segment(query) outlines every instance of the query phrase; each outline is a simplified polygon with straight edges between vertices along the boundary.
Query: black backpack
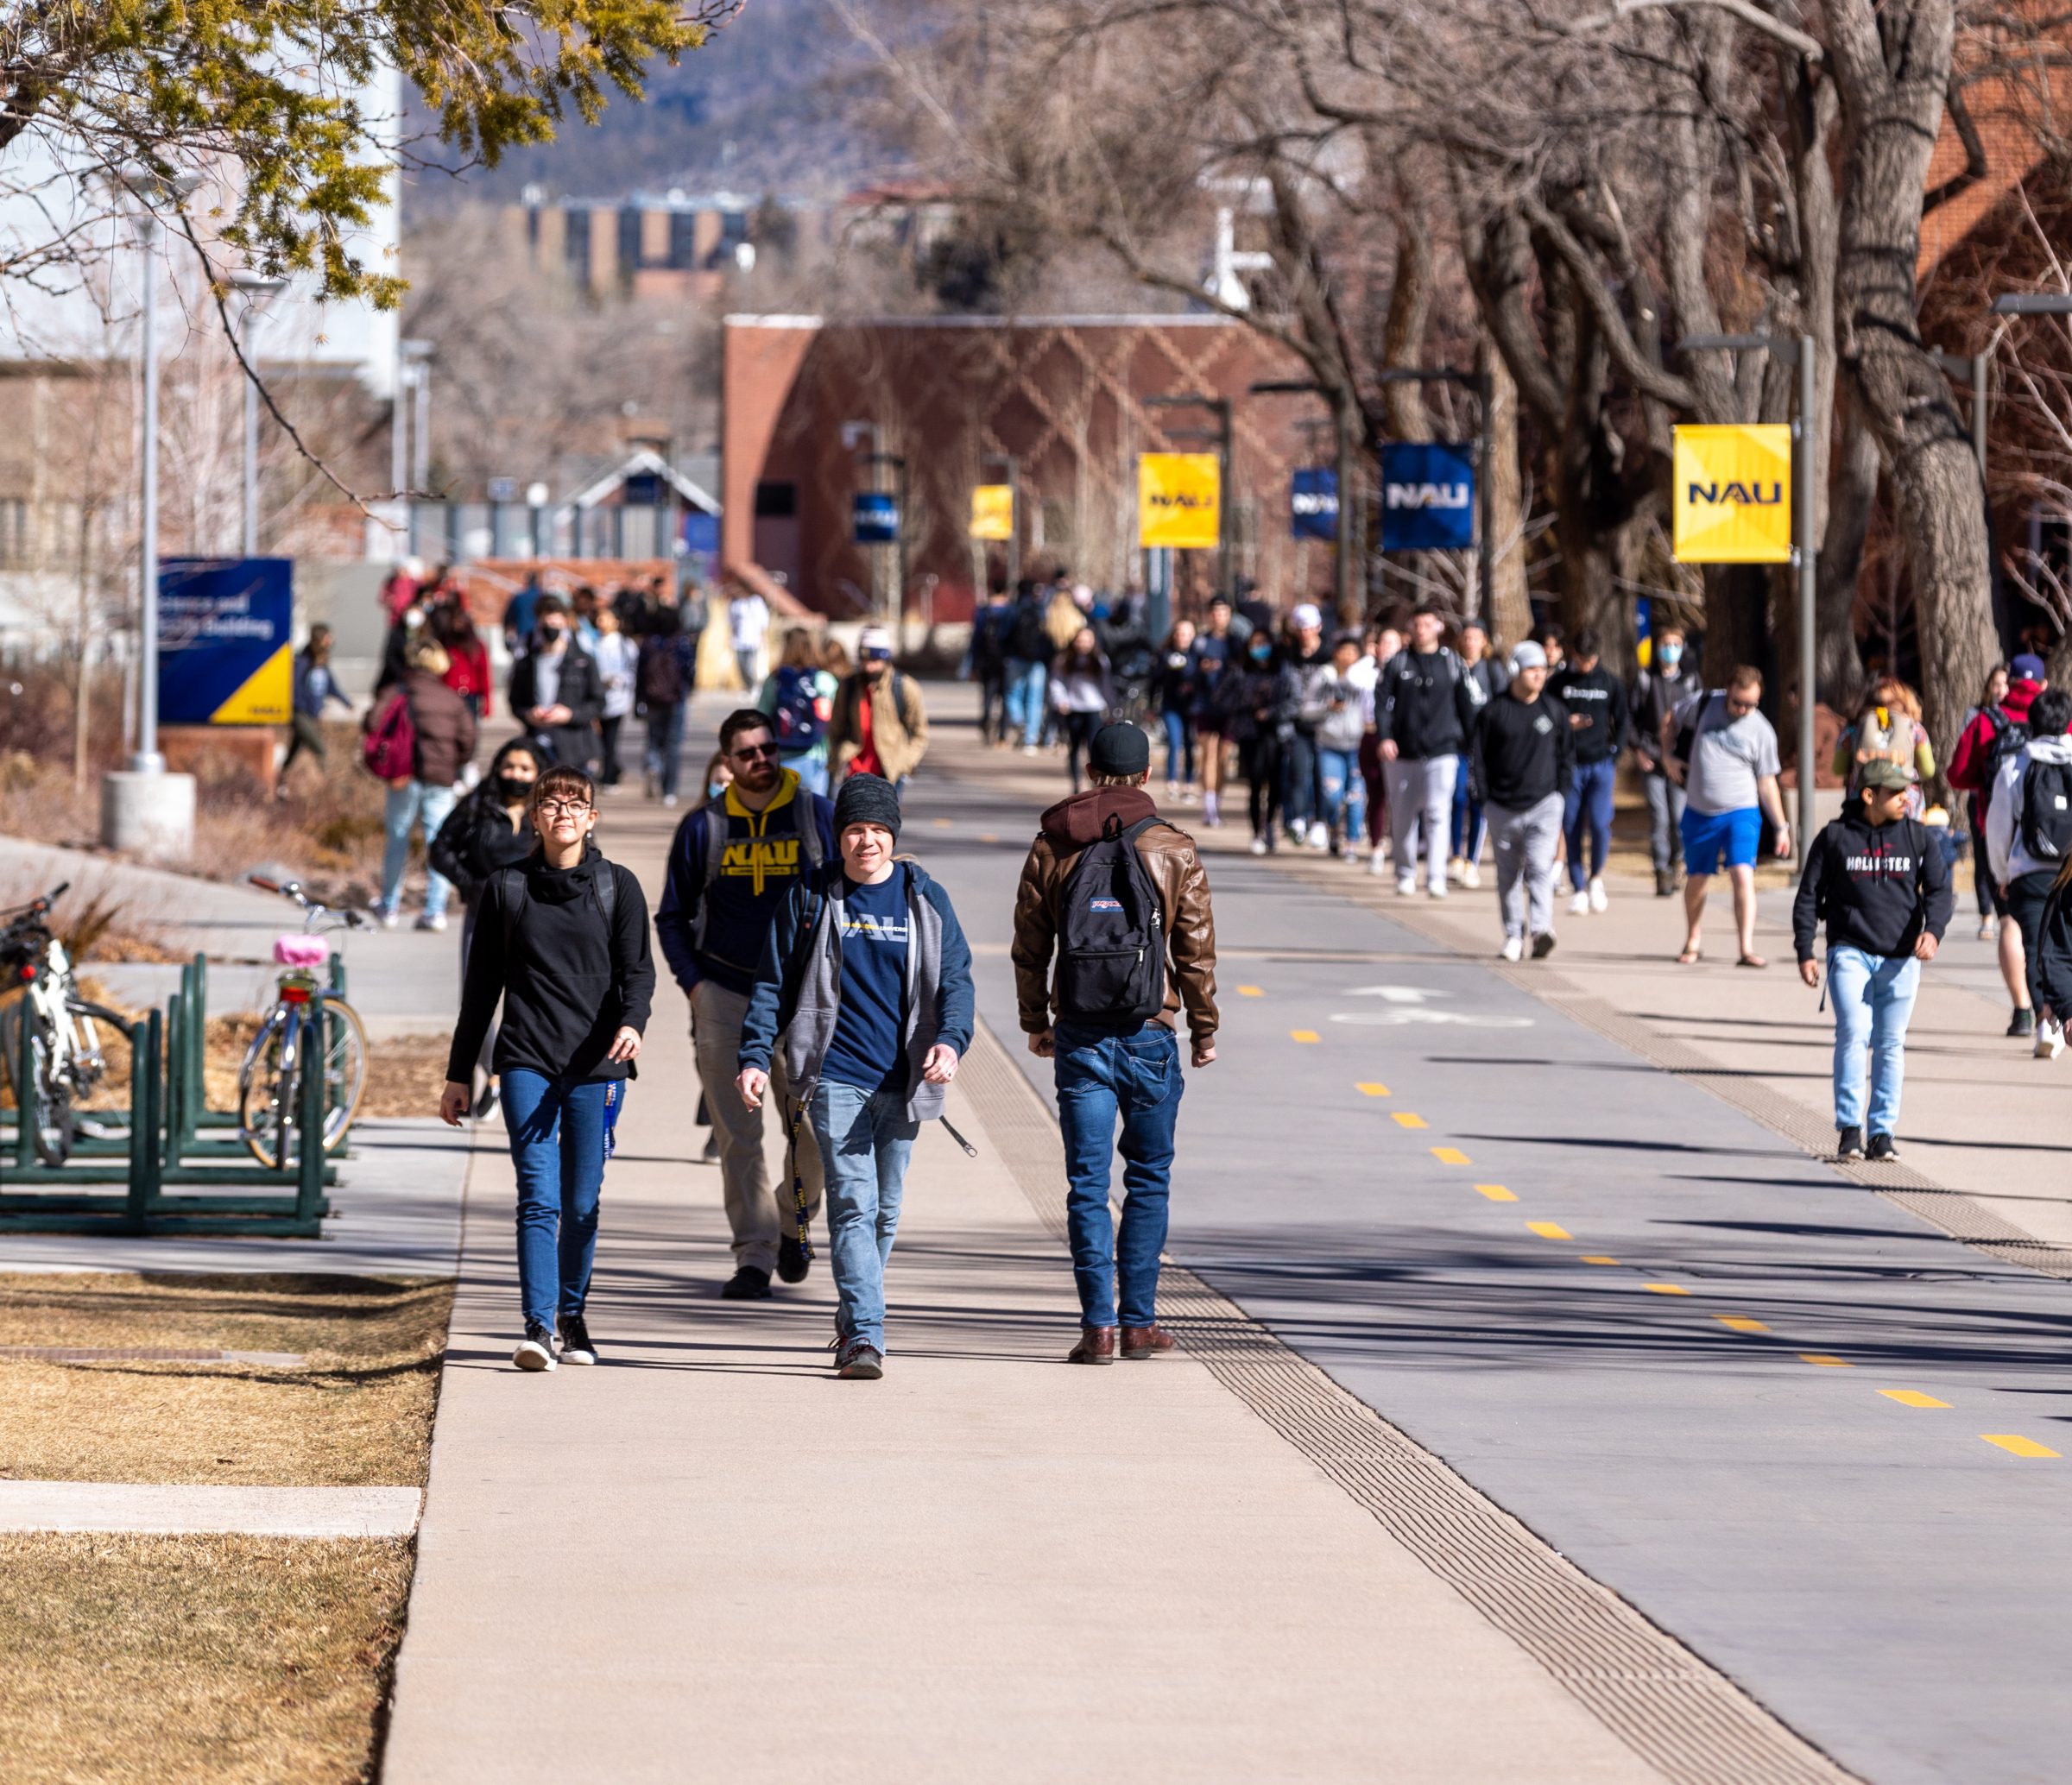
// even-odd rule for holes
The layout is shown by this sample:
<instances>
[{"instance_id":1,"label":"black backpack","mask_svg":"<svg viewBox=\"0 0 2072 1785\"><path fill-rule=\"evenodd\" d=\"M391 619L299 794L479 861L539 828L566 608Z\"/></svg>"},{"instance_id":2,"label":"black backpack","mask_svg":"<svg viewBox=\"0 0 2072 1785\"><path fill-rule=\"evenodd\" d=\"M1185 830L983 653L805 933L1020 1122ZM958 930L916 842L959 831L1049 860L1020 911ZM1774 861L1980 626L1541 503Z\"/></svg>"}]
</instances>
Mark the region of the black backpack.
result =
<instances>
[{"instance_id":1,"label":"black backpack","mask_svg":"<svg viewBox=\"0 0 2072 1785\"><path fill-rule=\"evenodd\" d=\"M2043 861L2061 861L2072 854L2072 764L2032 759L2021 777L2022 803L2019 829L2023 848L2032 859Z\"/></svg>"},{"instance_id":2,"label":"black backpack","mask_svg":"<svg viewBox=\"0 0 2072 1785\"><path fill-rule=\"evenodd\" d=\"M643 703L672 706L682 701L686 691L681 649L676 634L661 634L643 640L636 671L637 692Z\"/></svg>"},{"instance_id":3,"label":"black backpack","mask_svg":"<svg viewBox=\"0 0 2072 1785\"><path fill-rule=\"evenodd\" d=\"M1056 1002L1059 1019L1106 1027L1134 1026L1158 1014L1166 1002L1165 961L1166 942L1159 896L1138 851L1137 838L1160 820L1154 815L1126 828L1112 817L1104 834L1082 853L1060 892Z\"/></svg>"},{"instance_id":4,"label":"black backpack","mask_svg":"<svg viewBox=\"0 0 2072 1785\"><path fill-rule=\"evenodd\" d=\"M1992 733L1987 753L1988 761L1984 784L1988 789L1992 786L2003 766L2032 740L2029 724L1998 708L1987 708L1985 714Z\"/></svg>"}]
</instances>

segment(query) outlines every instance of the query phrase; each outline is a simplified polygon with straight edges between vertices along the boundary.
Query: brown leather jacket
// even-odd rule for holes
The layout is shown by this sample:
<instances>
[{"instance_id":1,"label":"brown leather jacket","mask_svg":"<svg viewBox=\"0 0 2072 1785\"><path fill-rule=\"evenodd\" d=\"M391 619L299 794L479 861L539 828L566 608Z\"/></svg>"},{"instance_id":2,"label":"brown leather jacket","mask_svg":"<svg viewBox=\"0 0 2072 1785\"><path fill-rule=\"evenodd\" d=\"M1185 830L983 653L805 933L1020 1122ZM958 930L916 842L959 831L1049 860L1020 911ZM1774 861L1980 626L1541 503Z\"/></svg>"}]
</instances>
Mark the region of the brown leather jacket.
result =
<instances>
[{"instance_id":1,"label":"brown leather jacket","mask_svg":"<svg viewBox=\"0 0 2072 1785\"><path fill-rule=\"evenodd\" d=\"M1020 1025L1025 1032L1039 1033L1052 1028L1052 967L1056 939L1058 895L1081 853L1101 835L1111 816L1126 827L1155 813L1155 804L1140 788L1097 787L1054 804L1041 816L1041 829L1028 854L1018 888L1011 953L1015 972ZM1215 933L1208 880L1190 836L1163 823L1141 835L1138 853L1160 895L1168 941L1166 1007L1156 1020L1175 1029L1184 1003L1192 1044L1197 1050L1213 1038L1219 1021L1215 998Z\"/></svg>"}]
</instances>

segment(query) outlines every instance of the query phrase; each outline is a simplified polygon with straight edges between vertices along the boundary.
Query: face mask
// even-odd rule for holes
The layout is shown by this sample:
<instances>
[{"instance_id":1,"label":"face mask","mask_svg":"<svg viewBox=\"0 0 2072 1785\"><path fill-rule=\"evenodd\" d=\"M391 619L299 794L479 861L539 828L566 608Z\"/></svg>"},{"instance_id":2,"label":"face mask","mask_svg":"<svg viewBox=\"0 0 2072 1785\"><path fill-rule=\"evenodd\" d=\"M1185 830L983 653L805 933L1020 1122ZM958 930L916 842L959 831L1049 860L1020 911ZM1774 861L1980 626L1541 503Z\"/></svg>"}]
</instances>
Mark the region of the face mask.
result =
<instances>
[{"instance_id":1,"label":"face mask","mask_svg":"<svg viewBox=\"0 0 2072 1785\"><path fill-rule=\"evenodd\" d=\"M1270 659L1272 650L1270 645L1252 647L1250 653L1253 661L1263 664Z\"/></svg>"},{"instance_id":2,"label":"face mask","mask_svg":"<svg viewBox=\"0 0 2072 1785\"><path fill-rule=\"evenodd\" d=\"M1680 661L1684 648L1681 644L1665 643L1658 649L1659 660L1665 668L1674 668Z\"/></svg>"},{"instance_id":3,"label":"face mask","mask_svg":"<svg viewBox=\"0 0 2072 1785\"><path fill-rule=\"evenodd\" d=\"M565 628L555 627L543 628L540 633L540 648L551 653L560 648L565 640L566 634Z\"/></svg>"},{"instance_id":4,"label":"face mask","mask_svg":"<svg viewBox=\"0 0 2072 1785\"><path fill-rule=\"evenodd\" d=\"M534 780L500 773L495 782L497 793L506 804L514 804L527 798Z\"/></svg>"}]
</instances>

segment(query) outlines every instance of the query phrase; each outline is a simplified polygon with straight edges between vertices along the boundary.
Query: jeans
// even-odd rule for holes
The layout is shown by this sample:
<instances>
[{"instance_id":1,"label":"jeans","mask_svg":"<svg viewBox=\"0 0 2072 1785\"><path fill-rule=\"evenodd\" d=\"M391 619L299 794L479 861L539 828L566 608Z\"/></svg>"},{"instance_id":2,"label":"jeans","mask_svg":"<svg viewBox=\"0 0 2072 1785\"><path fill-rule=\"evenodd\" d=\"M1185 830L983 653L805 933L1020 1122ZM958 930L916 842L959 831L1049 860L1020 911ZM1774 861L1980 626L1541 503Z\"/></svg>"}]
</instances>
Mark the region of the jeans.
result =
<instances>
[{"instance_id":1,"label":"jeans","mask_svg":"<svg viewBox=\"0 0 2072 1785\"><path fill-rule=\"evenodd\" d=\"M427 848L449 815L456 801L457 791L453 786L437 787L414 779L400 788L391 787L386 792L384 821L387 839L383 867L382 906L391 915L400 909L402 883L407 864L410 836L414 826L421 823ZM424 914L428 917L443 915L452 890L451 883L428 867Z\"/></svg>"},{"instance_id":2,"label":"jeans","mask_svg":"<svg viewBox=\"0 0 2072 1785\"><path fill-rule=\"evenodd\" d=\"M1367 803L1365 784L1359 773L1356 751L1317 747L1317 775L1319 795L1318 817L1325 822L1334 837L1340 838L1349 851L1360 849L1364 842Z\"/></svg>"},{"instance_id":3,"label":"jeans","mask_svg":"<svg viewBox=\"0 0 2072 1785\"><path fill-rule=\"evenodd\" d=\"M1871 1052L1868 1131L1873 1133L1895 1134L1903 1081L1905 1032L1918 987L1921 963L1917 958L1875 956L1854 947L1830 948L1828 958L1829 989L1836 1022L1833 1069L1836 1128L1866 1127L1865 1088L1867 1044Z\"/></svg>"},{"instance_id":4,"label":"jeans","mask_svg":"<svg viewBox=\"0 0 2072 1785\"><path fill-rule=\"evenodd\" d=\"M1456 781L1451 811L1450 856L1470 863L1480 864L1488 828L1483 804L1475 797L1471 790L1468 759L1465 754L1456 759Z\"/></svg>"},{"instance_id":5,"label":"jeans","mask_svg":"<svg viewBox=\"0 0 2072 1785\"><path fill-rule=\"evenodd\" d=\"M687 702L648 703L645 720L646 735L645 766L648 773L657 779L661 795L671 798L678 792L683 740Z\"/></svg>"},{"instance_id":6,"label":"jeans","mask_svg":"<svg viewBox=\"0 0 2072 1785\"><path fill-rule=\"evenodd\" d=\"M502 1104L517 1177L517 1250L522 1309L526 1323L553 1328L557 1314L578 1315L584 1309L591 1276L609 1127L626 1088L624 1081L557 1082L531 1069L515 1068L502 1075Z\"/></svg>"},{"instance_id":7,"label":"jeans","mask_svg":"<svg viewBox=\"0 0 2072 1785\"><path fill-rule=\"evenodd\" d=\"M1021 729L1025 746L1033 746L1039 741L1045 720L1045 665L1040 660L1008 659L1004 703L1008 730Z\"/></svg>"},{"instance_id":8,"label":"jeans","mask_svg":"<svg viewBox=\"0 0 2072 1785\"><path fill-rule=\"evenodd\" d=\"M749 699L752 702L759 691L763 677L763 647L759 644L749 647L736 645L734 649L736 663Z\"/></svg>"},{"instance_id":9,"label":"jeans","mask_svg":"<svg viewBox=\"0 0 2072 1785\"><path fill-rule=\"evenodd\" d=\"M1395 874L1399 882L1415 878L1418 821L1423 818L1427 884L1443 892L1446 883L1445 842L1459 759L1451 754L1427 759L1399 758L1387 765L1387 791Z\"/></svg>"},{"instance_id":10,"label":"jeans","mask_svg":"<svg viewBox=\"0 0 2072 1785\"><path fill-rule=\"evenodd\" d=\"M803 789L825 797L829 792L829 766L824 753L805 752L780 757L780 766L796 771Z\"/></svg>"},{"instance_id":11,"label":"jeans","mask_svg":"<svg viewBox=\"0 0 2072 1785\"><path fill-rule=\"evenodd\" d=\"M625 715L603 716L599 722L600 741L600 781L606 785L616 785L622 777L619 752L619 741Z\"/></svg>"},{"instance_id":12,"label":"jeans","mask_svg":"<svg viewBox=\"0 0 2072 1785\"><path fill-rule=\"evenodd\" d=\"M1285 741L1282 754L1283 804L1285 819L1292 831L1304 832L1317 816L1317 747L1313 735L1297 729Z\"/></svg>"},{"instance_id":13,"label":"jeans","mask_svg":"<svg viewBox=\"0 0 2072 1785\"><path fill-rule=\"evenodd\" d=\"M1498 898L1507 937L1547 934L1553 930L1553 895L1556 879L1555 848L1560 836L1563 805L1562 794L1551 792L1532 807L1515 809L1492 804L1488 808L1494 849Z\"/></svg>"},{"instance_id":14,"label":"jeans","mask_svg":"<svg viewBox=\"0 0 2072 1785\"><path fill-rule=\"evenodd\" d=\"M1564 822L1570 874L1574 891L1585 891L1589 880L1601 875L1608 858L1614 807L1616 760L1608 758L1596 762L1575 764L1573 781L1565 804ZM1585 840L1589 844L1589 868L1585 869Z\"/></svg>"},{"instance_id":15,"label":"jeans","mask_svg":"<svg viewBox=\"0 0 2072 1785\"><path fill-rule=\"evenodd\" d=\"M723 1202L736 1265L770 1272L776 1265L780 1238L799 1238L797 1198L788 1173L774 1197L763 1147L765 1111L785 1131L791 1114L791 1089L781 1047L772 1056L770 1084L761 1110L748 1111L734 1085L749 997L708 979L697 981L689 996L695 1060L718 1148ZM809 1224L821 1207L823 1168L810 1119L798 1132L796 1164L804 1183Z\"/></svg>"},{"instance_id":16,"label":"jeans","mask_svg":"<svg viewBox=\"0 0 2072 1785\"><path fill-rule=\"evenodd\" d=\"M1109 1328L1117 1324L1119 1272L1121 1324L1136 1328L1153 1324L1160 1256L1167 1229L1169 1189L1183 1077L1177 1034L1161 1025L1149 1022L1133 1034L1116 1037L1061 1022L1055 1028L1055 1075L1068 1172L1068 1228L1083 1324ZM1125 1192L1119 1239L1112 1224L1109 1203L1110 1164L1120 1117Z\"/></svg>"},{"instance_id":17,"label":"jeans","mask_svg":"<svg viewBox=\"0 0 2072 1785\"><path fill-rule=\"evenodd\" d=\"M1168 710L1162 715L1166 746L1166 778L1168 783L1192 783L1196 777L1195 732L1190 716L1183 712Z\"/></svg>"},{"instance_id":18,"label":"jeans","mask_svg":"<svg viewBox=\"0 0 2072 1785\"><path fill-rule=\"evenodd\" d=\"M836 1328L843 1338L862 1340L884 1354L884 1274L897 1231L906 1166L920 1124L906 1117L905 1094L868 1091L858 1086L824 1080L816 1084L810 1098L810 1121L825 1171L825 1196L831 1266L838 1302Z\"/></svg>"},{"instance_id":19,"label":"jeans","mask_svg":"<svg viewBox=\"0 0 2072 1785\"><path fill-rule=\"evenodd\" d=\"M1683 865L1680 829L1685 802L1684 790L1665 773L1647 772L1641 776L1650 815L1650 841L1653 868L1658 874L1669 874Z\"/></svg>"}]
</instances>

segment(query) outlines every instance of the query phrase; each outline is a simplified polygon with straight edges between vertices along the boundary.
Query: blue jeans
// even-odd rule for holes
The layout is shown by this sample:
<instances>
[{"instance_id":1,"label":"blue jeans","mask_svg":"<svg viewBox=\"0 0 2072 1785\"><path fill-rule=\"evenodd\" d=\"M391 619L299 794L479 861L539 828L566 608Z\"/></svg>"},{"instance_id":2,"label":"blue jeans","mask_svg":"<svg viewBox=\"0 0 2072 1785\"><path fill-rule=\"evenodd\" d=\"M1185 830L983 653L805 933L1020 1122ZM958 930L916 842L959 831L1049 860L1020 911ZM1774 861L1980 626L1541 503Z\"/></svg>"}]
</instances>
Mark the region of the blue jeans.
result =
<instances>
[{"instance_id":1,"label":"blue jeans","mask_svg":"<svg viewBox=\"0 0 2072 1785\"><path fill-rule=\"evenodd\" d=\"M806 791L824 796L828 794L829 766L824 752L817 757L809 752L780 757L780 766L796 771L801 785Z\"/></svg>"},{"instance_id":2,"label":"blue jeans","mask_svg":"<svg viewBox=\"0 0 2072 1785\"><path fill-rule=\"evenodd\" d=\"M1196 776L1195 735L1191 717L1183 712L1168 710L1162 715L1166 744L1166 779L1169 782L1193 783Z\"/></svg>"},{"instance_id":3,"label":"blue jeans","mask_svg":"<svg viewBox=\"0 0 2072 1785\"><path fill-rule=\"evenodd\" d=\"M1134 1034L1114 1037L1061 1022L1055 1028L1055 1075L1068 1171L1068 1227L1083 1323L1099 1328L1116 1325L1119 1271L1121 1324L1135 1328L1153 1324L1160 1256L1167 1229L1169 1185L1183 1076L1177 1035L1161 1025L1149 1022ZM1119 1240L1112 1223L1109 1200L1110 1167L1120 1117L1125 1193Z\"/></svg>"},{"instance_id":4,"label":"blue jeans","mask_svg":"<svg viewBox=\"0 0 2072 1785\"><path fill-rule=\"evenodd\" d=\"M1025 745L1036 745L1041 736L1045 717L1046 669L1041 661L1008 659L1003 705L1008 730L1021 729Z\"/></svg>"},{"instance_id":5,"label":"blue jeans","mask_svg":"<svg viewBox=\"0 0 2072 1785\"><path fill-rule=\"evenodd\" d=\"M1565 801L1564 821L1569 867L1572 887L1576 891L1584 891L1589 880L1602 874L1608 855L1615 784L1616 761L1608 758L1596 763L1575 765L1574 779ZM1589 845L1588 871L1585 867L1585 839Z\"/></svg>"},{"instance_id":6,"label":"blue jeans","mask_svg":"<svg viewBox=\"0 0 2072 1785\"><path fill-rule=\"evenodd\" d=\"M1478 865L1488 829L1482 804L1471 792L1469 757L1463 754L1458 760L1450 818L1450 857Z\"/></svg>"},{"instance_id":7,"label":"blue jeans","mask_svg":"<svg viewBox=\"0 0 2072 1785\"><path fill-rule=\"evenodd\" d=\"M390 787L386 793L384 820L387 842L384 856L382 905L390 914L399 909L412 829L421 823L427 848L454 806L458 791L452 786L439 787L413 780L401 788ZM424 912L427 917L443 915L452 890L450 882L428 867Z\"/></svg>"},{"instance_id":8,"label":"blue jeans","mask_svg":"<svg viewBox=\"0 0 2072 1785\"><path fill-rule=\"evenodd\" d=\"M1836 1025L1833 1067L1836 1128L1865 1127L1866 1047L1869 1047L1871 1082L1867 1126L1870 1133L1895 1134L1903 1081L1905 1031L1918 987L1921 964L1917 958L1874 956L1854 947L1831 948L1828 956L1829 993L1834 1006Z\"/></svg>"},{"instance_id":9,"label":"blue jeans","mask_svg":"<svg viewBox=\"0 0 2072 1785\"><path fill-rule=\"evenodd\" d=\"M824 1196L832 1269L837 1296L837 1332L884 1353L884 1275L898 1227L906 1170L919 1124L906 1118L904 1094L875 1093L853 1085L822 1079L812 1089L808 1110L824 1173Z\"/></svg>"},{"instance_id":10,"label":"blue jeans","mask_svg":"<svg viewBox=\"0 0 2072 1785\"><path fill-rule=\"evenodd\" d=\"M1282 756L1282 799L1284 817L1291 831L1303 832L1317 816L1317 752L1313 735L1297 730L1285 741Z\"/></svg>"},{"instance_id":11,"label":"blue jeans","mask_svg":"<svg viewBox=\"0 0 2072 1785\"><path fill-rule=\"evenodd\" d=\"M1337 750L1319 746L1317 752L1317 778L1320 798L1318 817L1325 822L1334 836L1342 839L1348 849L1356 849L1365 845L1366 787L1359 771L1356 750Z\"/></svg>"},{"instance_id":12,"label":"blue jeans","mask_svg":"<svg viewBox=\"0 0 2072 1785\"><path fill-rule=\"evenodd\" d=\"M626 1089L624 1081L557 1081L530 1069L513 1069L501 1075L502 1104L517 1177L517 1246L521 1302L525 1321L553 1328L557 1314L581 1314L591 1280L609 1134Z\"/></svg>"},{"instance_id":13,"label":"blue jeans","mask_svg":"<svg viewBox=\"0 0 2072 1785\"><path fill-rule=\"evenodd\" d=\"M679 779L681 751L688 701L666 703L652 703L648 705L645 722L646 741L645 766L648 773L656 777L663 797L676 795Z\"/></svg>"}]
</instances>

